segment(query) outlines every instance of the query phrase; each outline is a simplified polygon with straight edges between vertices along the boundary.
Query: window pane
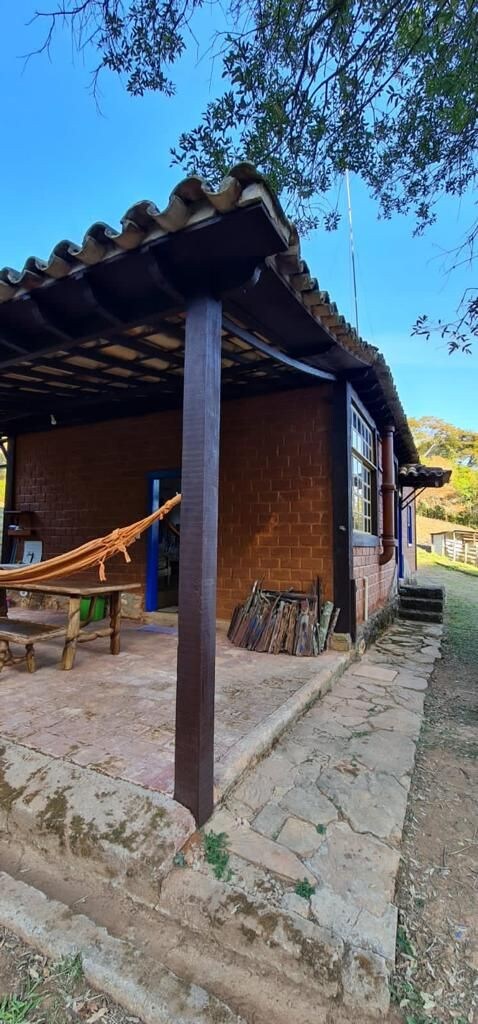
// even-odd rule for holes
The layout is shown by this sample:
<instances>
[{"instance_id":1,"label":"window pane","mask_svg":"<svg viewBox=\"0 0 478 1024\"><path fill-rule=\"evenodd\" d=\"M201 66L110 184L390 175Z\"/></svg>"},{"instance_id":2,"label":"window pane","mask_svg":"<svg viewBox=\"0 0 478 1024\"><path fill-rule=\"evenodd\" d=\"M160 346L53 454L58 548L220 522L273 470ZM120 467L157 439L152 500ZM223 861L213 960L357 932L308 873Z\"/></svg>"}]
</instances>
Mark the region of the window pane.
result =
<instances>
[{"instance_id":1,"label":"window pane","mask_svg":"<svg viewBox=\"0 0 478 1024\"><path fill-rule=\"evenodd\" d=\"M356 409L352 408L352 446L354 450L368 461L374 464L374 441L372 431L365 422Z\"/></svg>"},{"instance_id":2,"label":"window pane","mask_svg":"<svg viewBox=\"0 0 478 1024\"><path fill-rule=\"evenodd\" d=\"M352 460L352 499L353 525L354 529L361 532L372 533L372 472L360 459L353 455Z\"/></svg>"}]
</instances>

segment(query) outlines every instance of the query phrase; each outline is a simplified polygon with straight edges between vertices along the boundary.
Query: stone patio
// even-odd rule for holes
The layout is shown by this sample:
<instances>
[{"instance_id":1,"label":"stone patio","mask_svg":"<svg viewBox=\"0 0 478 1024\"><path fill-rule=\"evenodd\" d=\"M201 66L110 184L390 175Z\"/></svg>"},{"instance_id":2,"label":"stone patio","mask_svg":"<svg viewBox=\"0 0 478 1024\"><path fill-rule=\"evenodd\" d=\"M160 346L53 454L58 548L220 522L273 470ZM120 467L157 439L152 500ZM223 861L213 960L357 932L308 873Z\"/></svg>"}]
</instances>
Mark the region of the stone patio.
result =
<instances>
[{"instance_id":1,"label":"stone patio","mask_svg":"<svg viewBox=\"0 0 478 1024\"><path fill-rule=\"evenodd\" d=\"M37 645L37 671L31 676L23 664L4 669L0 676L1 736L40 753L169 795L173 793L174 739L177 627L169 625L144 624L124 619L122 627L122 650L119 656L111 657L107 640L100 639L78 646L74 670L65 673L59 669L62 637ZM327 689L347 664L348 656L330 651L317 658L296 658L247 652L228 643L224 628L218 630L215 759L216 796L222 795L249 763L267 750L286 725L314 698ZM16 616L55 623L64 622L64 613L15 610Z\"/></svg>"}]
</instances>

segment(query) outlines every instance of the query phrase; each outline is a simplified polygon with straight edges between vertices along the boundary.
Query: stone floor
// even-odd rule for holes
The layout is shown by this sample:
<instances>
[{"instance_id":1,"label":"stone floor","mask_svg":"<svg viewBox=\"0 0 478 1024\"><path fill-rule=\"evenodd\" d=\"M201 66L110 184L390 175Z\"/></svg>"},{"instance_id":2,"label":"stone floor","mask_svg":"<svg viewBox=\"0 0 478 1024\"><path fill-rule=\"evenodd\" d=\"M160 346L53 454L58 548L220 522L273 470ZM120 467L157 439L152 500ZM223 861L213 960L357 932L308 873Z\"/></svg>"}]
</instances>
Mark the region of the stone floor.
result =
<instances>
[{"instance_id":1,"label":"stone floor","mask_svg":"<svg viewBox=\"0 0 478 1024\"><path fill-rule=\"evenodd\" d=\"M314 705L281 739L267 758L245 775L213 817L207 829L226 835L231 876L221 884L242 891L249 900L248 921L252 920L254 901L266 898L267 906L297 922L306 919L309 938L313 941L312 923L328 935L336 956L343 959L342 990L356 1005L381 1013L388 1008L388 973L394 963L397 913L393 898L400 857L400 843L428 677L438 656L441 626L401 622L394 625L359 662L352 664L326 697ZM189 866L206 875L211 870L196 850ZM305 880L309 886L299 886L303 894L296 894L297 883Z\"/></svg>"},{"instance_id":2,"label":"stone floor","mask_svg":"<svg viewBox=\"0 0 478 1024\"><path fill-rule=\"evenodd\" d=\"M166 793L172 793L173 779L177 628L173 626L143 625L124 619L122 627L122 653L116 657L109 655L108 640L100 639L78 646L74 670L63 673L59 668L62 638L36 645L37 671L31 676L23 664L8 667L0 674L0 734L9 740L79 766L95 768L104 774ZM260 654L236 648L227 640L224 630L217 633L216 701L216 782L219 792L236 777L263 743L277 722L285 721L304 700L320 691L322 685L346 661L346 655L329 652L318 658L298 658ZM64 622L64 613L14 610L17 616L52 622Z\"/></svg>"}]
</instances>

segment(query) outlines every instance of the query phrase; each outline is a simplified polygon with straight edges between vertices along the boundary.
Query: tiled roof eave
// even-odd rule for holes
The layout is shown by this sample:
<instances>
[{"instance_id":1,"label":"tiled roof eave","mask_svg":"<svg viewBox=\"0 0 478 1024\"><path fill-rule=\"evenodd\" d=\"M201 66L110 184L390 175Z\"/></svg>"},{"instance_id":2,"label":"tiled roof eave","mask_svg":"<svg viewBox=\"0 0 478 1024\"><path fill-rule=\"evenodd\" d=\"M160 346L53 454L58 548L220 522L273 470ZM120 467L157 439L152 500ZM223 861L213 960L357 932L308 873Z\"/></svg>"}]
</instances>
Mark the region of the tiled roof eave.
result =
<instances>
[{"instance_id":1,"label":"tiled roof eave","mask_svg":"<svg viewBox=\"0 0 478 1024\"><path fill-rule=\"evenodd\" d=\"M178 183L163 210L147 199L136 203L124 213L119 230L101 222L95 222L87 231L79 244L66 240L59 241L46 261L30 256L20 271L7 267L0 270L0 307L52 282L67 278L120 254L130 252L156 239L207 223L210 219L252 204L262 203L286 247L286 251L267 258L266 263L281 279L336 346L353 358L357 367L370 368L384 396L384 400L400 438L402 452L411 461L418 460L418 454L389 368L379 350L365 342L339 312L336 305L311 274L300 253L300 240L297 232L286 216L277 198L262 175L249 163L241 163L234 166L217 190L210 189L202 178L192 175Z\"/></svg>"},{"instance_id":2,"label":"tiled roof eave","mask_svg":"<svg viewBox=\"0 0 478 1024\"><path fill-rule=\"evenodd\" d=\"M441 467L435 467L425 466L419 463L414 463L401 466L399 472L399 483L403 486L414 489L431 488L439 488L449 483L452 474L452 470Z\"/></svg>"}]
</instances>

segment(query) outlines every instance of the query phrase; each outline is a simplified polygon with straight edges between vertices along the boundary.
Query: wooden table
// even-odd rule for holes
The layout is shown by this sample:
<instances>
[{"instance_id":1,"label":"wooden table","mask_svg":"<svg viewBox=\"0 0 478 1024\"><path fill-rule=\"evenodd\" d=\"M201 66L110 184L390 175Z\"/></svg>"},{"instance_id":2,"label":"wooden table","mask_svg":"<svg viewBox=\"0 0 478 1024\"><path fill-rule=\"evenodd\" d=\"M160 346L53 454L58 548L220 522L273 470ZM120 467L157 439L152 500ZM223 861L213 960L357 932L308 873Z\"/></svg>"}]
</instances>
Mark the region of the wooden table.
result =
<instances>
[{"instance_id":1,"label":"wooden table","mask_svg":"<svg viewBox=\"0 0 478 1024\"><path fill-rule=\"evenodd\" d=\"M7 585L8 590L26 591L68 597L69 605L65 641L60 668L70 670L74 664L77 643L91 640L104 636L110 636L110 652L114 655L120 654L121 593L138 589L142 584L113 584L109 583L93 584L77 579L68 579L64 578L48 583ZM80 603L83 598L100 596L109 597L110 615L110 626L93 631L83 632L80 620Z\"/></svg>"}]
</instances>

